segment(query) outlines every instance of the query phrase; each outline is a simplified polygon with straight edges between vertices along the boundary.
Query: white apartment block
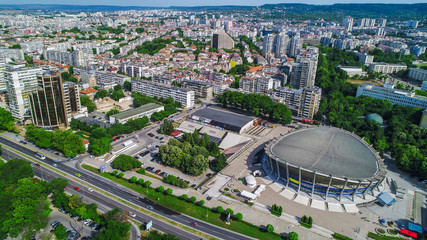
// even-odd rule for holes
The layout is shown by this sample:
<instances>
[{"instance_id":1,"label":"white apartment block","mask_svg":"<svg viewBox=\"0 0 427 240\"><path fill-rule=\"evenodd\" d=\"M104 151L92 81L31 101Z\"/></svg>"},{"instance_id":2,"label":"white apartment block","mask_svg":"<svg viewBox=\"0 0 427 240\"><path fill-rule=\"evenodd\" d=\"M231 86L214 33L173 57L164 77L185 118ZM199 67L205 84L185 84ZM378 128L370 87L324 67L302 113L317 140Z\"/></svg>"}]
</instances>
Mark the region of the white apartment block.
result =
<instances>
[{"instance_id":1,"label":"white apartment block","mask_svg":"<svg viewBox=\"0 0 427 240\"><path fill-rule=\"evenodd\" d=\"M194 106L195 102L195 93L194 91L181 88L172 86L168 86L163 84L138 79L132 81L132 91L135 91L147 96L151 97L166 98L171 97L177 102L181 103L184 107L188 108Z\"/></svg>"},{"instance_id":2,"label":"white apartment block","mask_svg":"<svg viewBox=\"0 0 427 240\"><path fill-rule=\"evenodd\" d=\"M319 109L322 92L321 88L314 86L310 86L312 87L304 88L303 90L299 108L298 109L298 117L309 120L312 120Z\"/></svg>"},{"instance_id":3,"label":"white apartment block","mask_svg":"<svg viewBox=\"0 0 427 240\"><path fill-rule=\"evenodd\" d=\"M22 49L17 49L2 47L0 47L0 58L6 59L23 60L24 60L24 54Z\"/></svg>"},{"instance_id":4,"label":"white apartment block","mask_svg":"<svg viewBox=\"0 0 427 240\"><path fill-rule=\"evenodd\" d=\"M6 67L5 74L6 88L8 93L8 97L9 107L12 114L16 119L20 120L24 120L24 116L30 116L30 106L29 95L38 87L37 74L42 72L42 68L32 68L26 67L22 64L17 65L13 65L7 64Z\"/></svg>"},{"instance_id":5,"label":"white apartment block","mask_svg":"<svg viewBox=\"0 0 427 240\"><path fill-rule=\"evenodd\" d=\"M0 92L2 92L6 91L6 82L4 74L4 72L6 68L5 64L4 62L0 62Z\"/></svg>"},{"instance_id":6,"label":"white apartment block","mask_svg":"<svg viewBox=\"0 0 427 240\"><path fill-rule=\"evenodd\" d=\"M421 90L426 91L427 91L427 81L423 81L422 85L421 86Z\"/></svg>"},{"instance_id":7,"label":"white apartment block","mask_svg":"<svg viewBox=\"0 0 427 240\"><path fill-rule=\"evenodd\" d=\"M427 81L427 71L426 69L418 68L410 68L409 70L408 77L416 80L423 81Z\"/></svg>"},{"instance_id":8,"label":"white apartment block","mask_svg":"<svg viewBox=\"0 0 427 240\"><path fill-rule=\"evenodd\" d=\"M407 68L408 67L404 64L392 64L381 62L374 62L370 64L369 68L371 71L378 72L386 74L389 74L397 72L401 70L406 70Z\"/></svg>"},{"instance_id":9,"label":"white apartment block","mask_svg":"<svg viewBox=\"0 0 427 240\"><path fill-rule=\"evenodd\" d=\"M267 77L261 77L249 78L245 77L240 79L240 86L239 86L243 91L248 92L254 93L267 94L267 91L271 89L281 87L280 80L279 80Z\"/></svg>"},{"instance_id":10,"label":"white apartment block","mask_svg":"<svg viewBox=\"0 0 427 240\"><path fill-rule=\"evenodd\" d=\"M405 106L418 107L425 109L427 108L427 97L418 96L411 92L402 90L394 89L394 85L386 84L384 88L370 83L363 83L362 86L359 86L357 92L356 97L363 96L369 96L374 98L381 99L389 100L392 104L396 104Z\"/></svg>"},{"instance_id":11,"label":"white apartment block","mask_svg":"<svg viewBox=\"0 0 427 240\"><path fill-rule=\"evenodd\" d=\"M122 87L125 81L131 81L131 78L127 76L114 73L107 71L96 71L95 74L96 84L102 86L102 89L108 89L112 88L116 85L120 84Z\"/></svg>"},{"instance_id":12,"label":"white apartment block","mask_svg":"<svg viewBox=\"0 0 427 240\"><path fill-rule=\"evenodd\" d=\"M357 52L354 52L359 59L359 61L361 61L363 65L369 66L372 62L373 64L374 56L361 53Z\"/></svg>"}]
</instances>

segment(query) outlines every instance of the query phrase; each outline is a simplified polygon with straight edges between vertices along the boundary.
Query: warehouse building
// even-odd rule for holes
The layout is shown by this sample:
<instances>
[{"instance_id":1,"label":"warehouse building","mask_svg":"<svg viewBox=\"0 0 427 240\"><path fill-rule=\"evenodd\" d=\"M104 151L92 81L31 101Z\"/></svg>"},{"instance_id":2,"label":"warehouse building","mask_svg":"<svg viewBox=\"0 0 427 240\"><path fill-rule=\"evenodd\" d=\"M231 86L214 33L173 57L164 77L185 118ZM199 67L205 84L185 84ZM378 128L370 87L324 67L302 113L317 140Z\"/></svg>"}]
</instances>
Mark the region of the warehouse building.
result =
<instances>
[{"instance_id":1,"label":"warehouse building","mask_svg":"<svg viewBox=\"0 0 427 240\"><path fill-rule=\"evenodd\" d=\"M127 110L111 116L109 120L111 124L114 124L116 121L123 124L132 119L143 118L141 117L147 116L149 119L153 113L158 112L164 110L164 106L154 103L149 103L134 109Z\"/></svg>"}]
</instances>

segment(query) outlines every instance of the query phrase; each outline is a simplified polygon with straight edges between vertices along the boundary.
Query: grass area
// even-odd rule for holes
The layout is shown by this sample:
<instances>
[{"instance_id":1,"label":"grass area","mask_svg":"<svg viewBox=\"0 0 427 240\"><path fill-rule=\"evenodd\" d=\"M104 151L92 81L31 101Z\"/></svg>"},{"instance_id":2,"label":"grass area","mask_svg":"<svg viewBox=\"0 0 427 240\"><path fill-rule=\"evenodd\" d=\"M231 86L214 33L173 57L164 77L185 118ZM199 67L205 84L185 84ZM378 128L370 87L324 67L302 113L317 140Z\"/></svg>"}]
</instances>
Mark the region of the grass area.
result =
<instances>
[{"instance_id":1,"label":"grass area","mask_svg":"<svg viewBox=\"0 0 427 240\"><path fill-rule=\"evenodd\" d=\"M352 240L352 239L346 236L336 233L334 233L333 238L339 240Z\"/></svg>"},{"instance_id":2,"label":"grass area","mask_svg":"<svg viewBox=\"0 0 427 240\"><path fill-rule=\"evenodd\" d=\"M261 230L259 226L253 225L244 221L236 221L230 220L231 224L227 225L225 222L225 217L218 213L212 212L209 208L201 206L196 206L195 204L184 201L175 196L169 196L162 193L158 192L151 188L147 188L137 184L129 183L126 179L122 178L120 179L113 176L108 173L100 173L98 169L87 165L82 165L82 167L92 172L100 175L108 179L124 186L135 191L160 204L171 209L210 223L215 225L259 239L272 240L277 240L282 239L280 235L276 233L268 233Z\"/></svg>"},{"instance_id":3,"label":"grass area","mask_svg":"<svg viewBox=\"0 0 427 240\"><path fill-rule=\"evenodd\" d=\"M381 86L385 85L381 83L373 80L359 80L353 79L349 79L346 81L354 84L361 85L363 84L361 83L370 83Z\"/></svg>"},{"instance_id":4,"label":"grass area","mask_svg":"<svg viewBox=\"0 0 427 240\"><path fill-rule=\"evenodd\" d=\"M405 240L405 238L396 237L383 235L370 232L368 233L368 237L369 237L376 240Z\"/></svg>"}]
</instances>

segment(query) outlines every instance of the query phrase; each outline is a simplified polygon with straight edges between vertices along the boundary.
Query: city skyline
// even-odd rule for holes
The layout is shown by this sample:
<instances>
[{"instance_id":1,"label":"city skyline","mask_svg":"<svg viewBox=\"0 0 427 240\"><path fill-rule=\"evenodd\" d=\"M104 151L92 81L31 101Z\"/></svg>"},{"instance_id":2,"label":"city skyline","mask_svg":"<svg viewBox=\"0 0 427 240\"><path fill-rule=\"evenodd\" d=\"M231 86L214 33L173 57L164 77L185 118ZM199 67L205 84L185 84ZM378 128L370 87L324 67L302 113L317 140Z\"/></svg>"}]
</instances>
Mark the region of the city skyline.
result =
<instances>
[{"instance_id":1,"label":"city skyline","mask_svg":"<svg viewBox=\"0 0 427 240\"><path fill-rule=\"evenodd\" d=\"M190 0L161 0L157 1L151 0L144 1L126 0L122 1L114 0L93 0L89 1L79 0L74 0L58 4L58 2L53 0L40 0L36 2L29 0L17 0L11 5L38 4L71 5L99 5L122 6L154 7L162 7L181 6L185 7L204 6L260 6L266 4L294 4L298 3L301 4L322 5L345 4L349 4L354 3L358 4L371 3L396 4L407 4L424 3L423 1L417 0L410 0L406 1L400 0L378 0L374 1L364 0L344 0L340 1L336 0L324 0L318 1L312 0L292 1L288 1L268 0L270 1L260 0L251 1L235 0L230 1L222 0L213 2L211 1L203 0L195 2ZM3 5L9 5L8 3Z\"/></svg>"}]
</instances>

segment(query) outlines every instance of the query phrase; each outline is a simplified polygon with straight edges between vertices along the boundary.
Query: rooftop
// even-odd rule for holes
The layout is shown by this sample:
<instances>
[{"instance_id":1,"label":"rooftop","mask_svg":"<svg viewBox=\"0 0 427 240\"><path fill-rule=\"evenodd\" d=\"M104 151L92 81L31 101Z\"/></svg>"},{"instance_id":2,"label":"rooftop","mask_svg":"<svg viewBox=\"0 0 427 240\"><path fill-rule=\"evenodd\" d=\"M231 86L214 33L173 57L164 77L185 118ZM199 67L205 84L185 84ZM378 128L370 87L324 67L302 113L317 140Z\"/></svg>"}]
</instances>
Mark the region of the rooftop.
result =
<instances>
[{"instance_id":1,"label":"rooftop","mask_svg":"<svg viewBox=\"0 0 427 240\"><path fill-rule=\"evenodd\" d=\"M374 177L376 175L379 168L375 154L360 140L349 133L333 128L309 128L311 129L301 130L285 136L271 146L270 150L275 156L288 163L307 169L317 171L324 174L330 174L337 177L347 177L351 179L362 179Z\"/></svg>"},{"instance_id":2,"label":"rooftop","mask_svg":"<svg viewBox=\"0 0 427 240\"><path fill-rule=\"evenodd\" d=\"M125 119L135 115L149 111L163 106L155 103L149 103L134 109L130 109L119 113L111 116L117 119Z\"/></svg>"},{"instance_id":3,"label":"rooftop","mask_svg":"<svg viewBox=\"0 0 427 240\"><path fill-rule=\"evenodd\" d=\"M81 90L80 93L84 94L88 94L97 92L99 91L92 88L87 88L89 89Z\"/></svg>"},{"instance_id":4,"label":"rooftop","mask_svg":"<svg viewBox=\"0 0 427 240\"><path fill-rule=\"evenodd\" d=\"M255 118L240 114L238 114L224 110L222 110L211 108L204 108L202 109L197 111L192 115L194 116L205 119L215 121L221 123L225 123L229 125L240 127L241 127L245 126L248 122L253 121Z\"/></svg>"}]
</instances>

